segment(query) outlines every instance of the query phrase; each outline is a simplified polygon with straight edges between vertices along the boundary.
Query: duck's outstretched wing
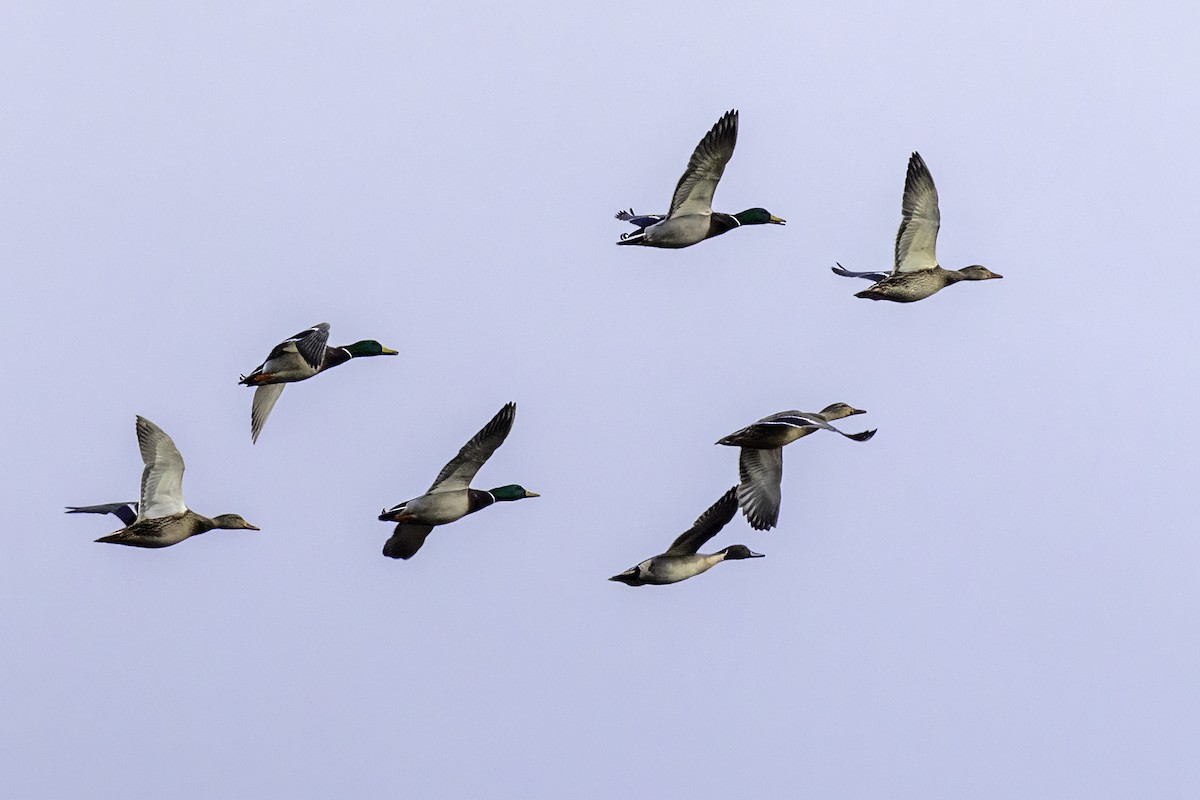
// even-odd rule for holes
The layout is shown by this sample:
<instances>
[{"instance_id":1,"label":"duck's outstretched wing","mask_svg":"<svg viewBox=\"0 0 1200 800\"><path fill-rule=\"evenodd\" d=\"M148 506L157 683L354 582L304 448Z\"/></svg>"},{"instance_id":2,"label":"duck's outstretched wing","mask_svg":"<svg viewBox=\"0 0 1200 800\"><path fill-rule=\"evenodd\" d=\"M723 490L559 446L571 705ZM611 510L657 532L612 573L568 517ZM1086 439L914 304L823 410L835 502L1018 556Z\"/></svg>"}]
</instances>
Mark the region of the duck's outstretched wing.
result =
<instances>
[{"instance_id":1,"label":"duck's outstretched wing","mask_svg":"<svg viewBox=\"0 0 1200 800\"><path fill-rule=\"evenodd\" d=\"M330 328L329 323L319 323L294 335L275 346L264 361L250 373L240 377L239 383L246 385L255 385L259 383L258 377L264 373L275 373L283 371L302 370L305 366L314 371L319 371L324 362Z\"/></svg>"},{"instance_id":2,"label":"duck's outstretched wing","mask_svg":"<svg viewBox=\"0 0 1200 800\"><path fill-rule=\"evenodd\" d=\"M399 523L396 527L392 535L385 544L382 551L385 556L392 558L409 559L420 549L434 526L405 523Z\"/></svg>"},{"instance_id":3,"label":"duck's outstretched wing","mask_svg":"<svg viewBox=\"0 0 1200 800\"><path fill-rule=\"evenodd\" d=\"M836 266L831 268L834 273L843 277L860 278L866 279L875 282L882 280L887 277L889 273L874 271L869 271L859 272L847 270L838 263Z\"/></svg>"},{"instance_id":4,"label":"duck's outstretched wing","mask_svg":"<svg viewBox=\"0 0 1200 800\"><path fill-rule=\"evenodd\" d=\"M692 527L677 537L664 555L689 555L694 554L723 528L733 517L738 507L737 496L737 486L728 491L696 520Z\"/></svg>"},{"instance_id":5,"label":"duck's outstretched wing","mask_svg":"<svg viewBox=\"0 0 1200 800\"><path fill-rule=\"evenodd\" d=\"M136 428L141 454L144 464L138 520L159 518L181 513L187 510L182 493L182 480L185 468L183 459L172 439L159 427L141 416L136 417Z\"/></svg>"},{"instance_id":6,"label":"duck's outstretched wing","mask_svg":"<svg viewBox=\"0 0 1200 800\"><path fill-rule=\"evenodd\" d=\"M644 228L662 221L666 219L666 215L657 214L637 215L631 207L629 210L623 210L616 213L615 218L622 221L626 221L640 228Z\"/></svg>"},{"instance_id":7,"label":"duck's outstretched wing","mask_svg":"<svg viewBox=\"0 0 1200 800\"><path fill-rule=\"evenodd\" d=\"M431 486L428 493L462 490L468 488L471 481L482 466L505 440L511 429L515 418L515 403L511 402L503 407L460 451L442 470Z\"/></svg>"},{"instance_id":8,"label":"duck's outstretched wing","mask_svg":"<svg viewBox=\"0 0 1200 800\"><path fill-rule=\"evenodd\" d=\"M256 387L252 403L251 420L252 444L256 442L266 421L283 390L286 384L281 383L263 384Z\"/></svg>"},{"instance_id":9,"label":"duck's outstretched wing","mask_svg":"<svg viewBox=\"0 0 1200 800\"><path fill-rule=\"evenodd\" d=\"M300 355L309 366L314 369L319 369L323 362L330 330L330 324L322 322L315 325L290 337L279 344L273 349L268 357L267 362L289 353L294 352Z\"/></svg>"},{"instance_id":10,"label":"duck's outstretched wing","mask_svg":"<svg viewBox=\"0 0 1200 800\"><path fill-rule=\"evenodd\" d=\"M896 273L924 270L938 266L935 252L936 240L940 226L940 214L937 191L930 173L920 154L915 151L909 159L902 205L902 221L897 232L894 261Z\"/></svg>"},{"instance_id":11,"label":"duck's outstretched wing","mask_svg":"<svg viewBox=\"0 0 1200 800\"><path fill-rule=\"evenodd\" d=\"M761 449L742 447L739 458L739 474L740 482L737 488L737 500L751 526L758 530L767 530L777 525L781 502L781 486L783 465L781 448Z\"/></svg>"},{"instance_id":12,"label":"duck's outstretched wing","mask_svg":"<svg viewBox=\"0 0 1200 800\"><path fill-rule=\"evenodd\" d=\"M829 422L824 419L821 413L817 413L793 411L788 413L801 420L807 420L807 423L817 428L834 432L839 434L847 438L857 441L866 441L872 438L878 429L872 429L853 434L842 431Z\"/></svg>"},{"instance_id":13,"label":"duck's outstretched wing","mask_svg":"<svg viewBox=\"0 0 1200 800\"><path fill-rule=\"evenodd\" d=\"M132 525L137 519L138 502L130 501L131 502L105 504L80 507L67 507L66 513L112 514L118 517L125 526Z\"/></svg>"},{"instance_id":14,"label":"duck's outstretched wing","mask_svg":"<svg viewBox=\"0 0 1200 800\"><path fill-rule=\"evenodd\" d=\"M696 147L676 187L668 213L668 218L684 215L710 215L712 211L712 199L724 169L733 154L737 139L738 125L738 113L736 109L727 112L718 120Z\"/></svg>"}]
</instances>

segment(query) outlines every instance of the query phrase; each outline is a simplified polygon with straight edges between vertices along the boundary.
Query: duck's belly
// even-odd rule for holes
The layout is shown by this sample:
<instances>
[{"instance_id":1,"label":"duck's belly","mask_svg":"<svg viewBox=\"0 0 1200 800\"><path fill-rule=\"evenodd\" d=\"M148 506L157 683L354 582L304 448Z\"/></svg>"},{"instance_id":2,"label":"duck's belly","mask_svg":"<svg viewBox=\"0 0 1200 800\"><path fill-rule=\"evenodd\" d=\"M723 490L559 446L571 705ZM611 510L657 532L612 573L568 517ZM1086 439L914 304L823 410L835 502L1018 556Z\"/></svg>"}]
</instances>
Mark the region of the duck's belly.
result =
<instances>
[{"instance_id":1,"label":"duck's belly","mask_svg":"<svg viewBox=\"0 0 1200 800\"><path fill-rule=\"evenodd\" d=\"M649 573L654 583L667 584L681 581L699 574L709 569L721 560L720 556L697 556L666 556L653 559L650 568Z\"/></svg>"},{"instance_id":2,"label":"duck's belly","mask_svg":"<svg viewBox=\"0 0 1200 800\"><path fill-rule=\"evenodd\" d=\"M297 356L287 358L280 358L264 363L263 372L271 376L269 380L263 381L257 383L275 383L298 382L309 378L317 374L317 370L313 368L301 358Z\"/></svg>"},{"instance_id":3,"label":"duck's belly","mask_svg":"<svg viewBox=\"0 0 1200 800\"><path fill-rule=\"evenodd\" d=\"M724 438L718 443L730 446L748 447L756 449L772 449L782 447L816 430L815 426L811 427L781 423L756 423Z\"/></svg>"},{"instance_id":4,"label":"duck's belly","mask_svg":"<svg viewBox=\"0 0 1200 800\"><path fill-rule=\"evenodd\" d=\"M414 521L425 524L436 525L446 524L460 519L470 511L468 494L465 490L425 495L411 500L405 505L405 512L413 515Z\"/></svg>"},{"instance_id":5,"label":"duck's belly","mask_svg":"<svg viewBox=\"0 0 1200 800\"><path fill-rule=\"evenodd\" d=\"M708 237L711 221L709 216L699 215L689 215L665 220L646 229L644 240L648 245L667 248L683 248L699 242Z\"/></svg>"},{"instance_id":6,"label":"duck's belly","mask_svg":"<svg viewBox=\"0 0 1200 800\"><path fill-rule=\"evenodd\" d=\"M928 298L946 285L946 281L943 276L935 271L904 273L891 277L872 288L881 289L884 298L898 302L913 302Z\"/></svg>"}]
</instances>

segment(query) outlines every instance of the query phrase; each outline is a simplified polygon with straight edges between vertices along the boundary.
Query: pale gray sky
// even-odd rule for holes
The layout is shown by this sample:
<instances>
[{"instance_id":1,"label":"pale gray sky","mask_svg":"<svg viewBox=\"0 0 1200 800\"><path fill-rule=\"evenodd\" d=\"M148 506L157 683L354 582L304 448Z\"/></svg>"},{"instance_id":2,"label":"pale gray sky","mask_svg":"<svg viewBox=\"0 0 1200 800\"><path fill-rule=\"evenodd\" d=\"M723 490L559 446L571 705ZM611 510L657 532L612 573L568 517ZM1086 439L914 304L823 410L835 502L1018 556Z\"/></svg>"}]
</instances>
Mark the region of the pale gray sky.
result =
<instances>
[{"instance_id":1,"label":"pale gray sky","mask_svg":"<svg viewBox=\"0 0 1200 800\"><path fill-rule=\"evenodd\" d=\"M1 795L15 797L1061 798L1194 797L1199 795L1200 549L1192 500L1197 474L1195 256L1200 11L1192 4L1018 5L744 4L314 4L241 2L203 5L36 3L0 11L0 248L11 333L2 428L9 523L0 565ZM712 544L746 543L767 558L727 564L677 586L631 589L604 579L661 550L736 480L736 452L711 442L768 413L837 401L867 409L868 444L817 434L787 448L780 527L761 534L737 518ZM62 506L133 498L140 473L134 414L163 426L187 459L185 498L200 513L240 512L263 532L219 531L159 552L91 544L117 520L62 515ZM740 230L680 252L615 247L618 208L662 211L695 143L726 109L741 109L740 142L715 198L718 210L765 206L789 224ZM385 560L378 510L422 492L455 451L509 399L519 404L514 432L476 479L481 488L518 482L544 496L487 510L436 532L412 562ZM943 265L987 264L1005 280L957 286L909 307L852 298L864 286L828 271L889 267L907 158L922 152L941 193ZM250 391L235 382L285 336L325 320L336 344L375 337L402 355L351 363L285 391L256 447L249 439Z\"/></svg>"}]
</instances>

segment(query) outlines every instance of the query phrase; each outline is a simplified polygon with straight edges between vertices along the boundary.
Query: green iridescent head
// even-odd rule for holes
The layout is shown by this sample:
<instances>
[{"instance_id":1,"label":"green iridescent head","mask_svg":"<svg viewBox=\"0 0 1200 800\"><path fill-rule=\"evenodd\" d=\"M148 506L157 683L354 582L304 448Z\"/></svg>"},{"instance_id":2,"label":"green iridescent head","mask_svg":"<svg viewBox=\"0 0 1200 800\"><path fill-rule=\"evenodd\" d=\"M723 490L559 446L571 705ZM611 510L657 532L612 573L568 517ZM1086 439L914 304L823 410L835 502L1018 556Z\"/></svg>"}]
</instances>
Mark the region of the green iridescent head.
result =
<instances>
[{"instance_id":1,"label":"green iridescent head","mask_svg":"<svg viewBox=\"0 0 1200 800\"><path fill-rule=\"evenodd\" d=\"M752 208L733 215L742 225L769 224L786 224L786 221L773 215L764 208Z\"/></svg>"},{"instance_id":2,"label":"green iridescent head","mask_svg":"<svg viewBox=\"0 0 1200 800\"><path fill-rule=\"evenodd\" d=\"M510 501L539 496L539 494L528 491L519 485L507 485L490 490L490 494L498 501Z\"/></svg>"},{"instance_id":3,"label":"green iridescent head","mask_svg":"<svg viewBox=\"0 0 1200 800\"><path fill-rule=\"evenodd\" d=\"M395 355L399 352L382 346L378 341L372 340L363 340L343 347L352 357L360 357L386 355Z\"/></svg>"}]
</instances>

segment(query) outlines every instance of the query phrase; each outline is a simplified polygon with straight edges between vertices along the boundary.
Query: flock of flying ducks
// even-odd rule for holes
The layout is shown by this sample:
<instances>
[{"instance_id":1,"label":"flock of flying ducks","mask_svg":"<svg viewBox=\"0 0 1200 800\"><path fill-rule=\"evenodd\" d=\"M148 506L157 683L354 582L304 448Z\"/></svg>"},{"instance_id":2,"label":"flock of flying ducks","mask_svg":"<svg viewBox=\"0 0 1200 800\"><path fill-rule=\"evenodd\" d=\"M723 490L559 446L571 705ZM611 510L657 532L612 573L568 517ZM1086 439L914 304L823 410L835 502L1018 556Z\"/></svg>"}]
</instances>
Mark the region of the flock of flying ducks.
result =
<instances>
[{"instance_id":1,"label":"flock of flying ducks","mask_svg":"<svg viewBox=\"0 0 1200 800\"><path fill-rule=\"evenodd\" d=\"M731 520L740 506L752 528L764 531L777 525L782 495L782 447L823 429L859 442L870 440L876 430L846 434L831 423L864 412L839 401L818 412L784 411L764 418L719 440L716 444L739 447L739 483L730 489L664 551L609 579L633 586L671 584L697 575L724 561L762 557L740 543L706 555L698 551ZM235 513L208 518L188 509L182 496L183 459L172 439L155 424L138 415L135 428L144 465L139 501L67 508L67 513L114 514L126 527L95 541L147 548L164 548L213 529L260 530ZM632 223L638 230L622 235L617 244L667 248L687 247L745 225L786 223L761 207L730 214L712 211L712 198L736 144L739 114L733 109L722 116L695 149L677 185L667 213L639 215L632 210L617 212L617 219ZM507 438L515 419L516 403L508 403L445 465L426 493L384 510L377 519L396 524L382 551L385 556L407 560L417 553L434 527L448 524L496 503L540 496L514 483L485 491L469 486L478 471ZM873 284L855 297L909 303L926 298L955 282L1003 277L978 264L951 271L939 266L934 252L940 223L937 192L926 164L916 151L909 159L892 272L847 270L839 264L832 270L840 276L869 279ZM238 382L255 388L251 411L251 439L255 443L286 384L308 379L354 358L398 354L373 339L338 347L328 346L330 325L322 322L279 343L257 368Z\"/></svg>"}]
</instances>

